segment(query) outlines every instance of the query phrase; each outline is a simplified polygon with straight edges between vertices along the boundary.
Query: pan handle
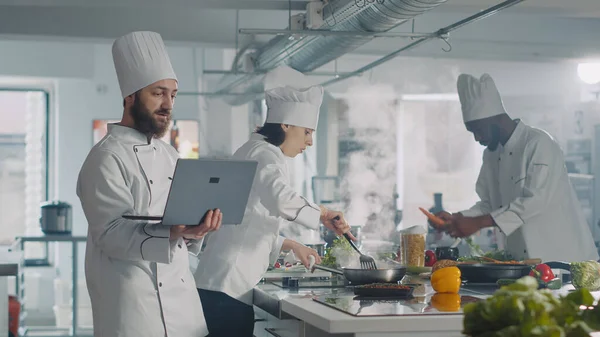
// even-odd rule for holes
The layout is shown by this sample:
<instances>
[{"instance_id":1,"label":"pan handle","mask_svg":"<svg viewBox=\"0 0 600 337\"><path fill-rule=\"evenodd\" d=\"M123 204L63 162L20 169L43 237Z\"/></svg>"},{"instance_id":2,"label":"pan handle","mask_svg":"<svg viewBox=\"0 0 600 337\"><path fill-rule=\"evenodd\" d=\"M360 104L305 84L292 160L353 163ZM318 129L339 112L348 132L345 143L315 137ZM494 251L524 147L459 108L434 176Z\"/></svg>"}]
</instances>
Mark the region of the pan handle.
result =
<instances>
[{"instance_id":1,"label":"pan handle","mask_svg":"<svg viewBox=\"0 0 600 337\"><path fill-rule=\"evenodd\" d=\"M545 262L543 263L547 265L552 269L559 269L563 270L570 271L570 263L566 262L556 261L551 261L549 262Z\"/></svg>"},{"instance_id":2,"label":"pan handle","mask_svg":"<svg viewBox=\"0 0 600 337\"><path fill-rule=\"evenodd\" d=\"M321 270L330 272L341 275L343 275L345 274L341 271L335 268L332 268L319 265L315 264L312 269L319 269Z\"/></svg>"}]
</instances>

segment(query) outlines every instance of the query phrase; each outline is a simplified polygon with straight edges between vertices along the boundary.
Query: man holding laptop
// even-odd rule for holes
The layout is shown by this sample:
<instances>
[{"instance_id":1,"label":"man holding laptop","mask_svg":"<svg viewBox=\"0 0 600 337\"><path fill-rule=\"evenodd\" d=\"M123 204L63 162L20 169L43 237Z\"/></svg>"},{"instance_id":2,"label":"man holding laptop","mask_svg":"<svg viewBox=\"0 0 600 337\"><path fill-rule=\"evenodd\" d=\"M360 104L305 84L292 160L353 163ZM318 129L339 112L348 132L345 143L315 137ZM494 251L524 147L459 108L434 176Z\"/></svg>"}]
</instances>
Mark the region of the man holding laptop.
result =
<instances>
[{"instance_id":1,"label":"man holding laptop","mask_svg":"<svg viewBox=\"0 0 600 337\"><path fill-rule=\"evenodd\" d=\"M124 215L163 215L178 158L176 150L160 140L169 127L174 100L177 92L177 80L160 35L152 32L133 32L114 41L112 52L124 106L121 123L109 125L107 135L92 148L81 169L77 184L77 192L89 225L85 264L86 281L92 304L95 337L174 337L200 337L208 334L194 279L189 268L188 251L198 255L205 234L220 228L223 214L217 209L208 211L200 224L192 226L168 226L159 222L125 219Z\"/></svg>"}]
</instances>

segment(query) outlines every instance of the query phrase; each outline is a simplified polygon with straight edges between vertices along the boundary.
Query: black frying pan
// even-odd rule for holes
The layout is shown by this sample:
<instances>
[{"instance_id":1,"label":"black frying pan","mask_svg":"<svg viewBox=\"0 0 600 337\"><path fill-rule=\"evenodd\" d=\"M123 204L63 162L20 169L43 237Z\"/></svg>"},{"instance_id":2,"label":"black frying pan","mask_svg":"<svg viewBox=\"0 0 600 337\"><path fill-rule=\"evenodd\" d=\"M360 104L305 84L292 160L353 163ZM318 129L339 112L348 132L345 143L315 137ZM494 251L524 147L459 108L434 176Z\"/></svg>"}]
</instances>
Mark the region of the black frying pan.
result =
<instances>
[{"instance_id":1,"label":"black frying pan","mask_svg":"<svg viewBox=\"0 0 600 337\"><path fill-rule=\"evenodd\" d=\"M402 266L386 269L362 269L342 268L342 270L326 267L319 265L314 265L312 269L318 269L331 272L336 274L343 275L348 280L351 285L361 285L375 283L396 283L404 277L406 273L406 267Z\"/></svg>"},{"instance_id":2,"label":"black frying pan","mask_svg":"<svg viewBox=\"0 0 600 337\"><path fill-rule=\"evenodd\" d=\"M534 266L521 264L459 264L456 266L461 272L461 278L463 282L471 283L494 284L500 279L518 279L529 274Z\"/></svg>"}]
</instances>

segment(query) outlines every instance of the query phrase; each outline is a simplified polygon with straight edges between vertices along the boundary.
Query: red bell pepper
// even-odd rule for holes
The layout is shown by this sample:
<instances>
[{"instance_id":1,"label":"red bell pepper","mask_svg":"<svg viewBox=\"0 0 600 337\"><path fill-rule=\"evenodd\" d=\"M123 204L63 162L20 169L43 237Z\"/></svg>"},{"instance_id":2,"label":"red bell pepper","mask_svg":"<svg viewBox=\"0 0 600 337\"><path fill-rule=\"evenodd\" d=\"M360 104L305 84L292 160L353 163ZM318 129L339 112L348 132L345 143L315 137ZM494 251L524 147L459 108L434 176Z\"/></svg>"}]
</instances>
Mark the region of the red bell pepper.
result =
<instances>
[{"instance_id":1,"label":"red bell pepper","mask_svg":"<svg viewBox=\"0 0 600 337\"><path fill-rule=\"evenodd\" d=\"M430 267L432 267L437 261L437 259L435 253L431 250L427 250L425 253L425 266Z\"/></svg>"},{"instance_id":2,"label":"red bell pepper","mask_svg":"<svg viewBox=\"0 0 600 337\"><path fill-rule=\"evenodd\" d=\"M539 280L540 280L545 283L547 283L555 278L555 276L549 266L545 264L538 264L530 273L529 275L534 277Z\"/></svg>"}]
</instances>

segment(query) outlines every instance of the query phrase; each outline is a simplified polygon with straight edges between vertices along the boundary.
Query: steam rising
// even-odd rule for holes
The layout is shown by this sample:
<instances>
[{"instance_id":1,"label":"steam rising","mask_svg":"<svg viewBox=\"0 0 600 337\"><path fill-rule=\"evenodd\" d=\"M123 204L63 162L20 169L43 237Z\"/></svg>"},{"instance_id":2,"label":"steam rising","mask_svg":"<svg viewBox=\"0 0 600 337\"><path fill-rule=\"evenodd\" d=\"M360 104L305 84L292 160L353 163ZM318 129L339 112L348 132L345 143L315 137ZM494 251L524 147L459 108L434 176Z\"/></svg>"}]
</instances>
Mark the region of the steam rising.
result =
<instances>
[{"instance_id":1,"label":"steam rising","mask_svg":"<svg viewBox=\"0 0 600 337\"><path fill-rule=\"evenodd\" d=\"M340 124L346 123L346 129L341 128L340 137L350 139L358 148L348 153L346 168L340 168L342 180L342 197L345 203L345 214L351 226L362 226L363 238L389 240L396 227L394 222L396 209L394 196L397 178L396 172L397 162L397 140L396 142L398 107L398 96L391 85L381 84L363 84L357 83L347 91L346 100L348 108L344 115L345 119Z\"/></svg>"}]
</instances>

